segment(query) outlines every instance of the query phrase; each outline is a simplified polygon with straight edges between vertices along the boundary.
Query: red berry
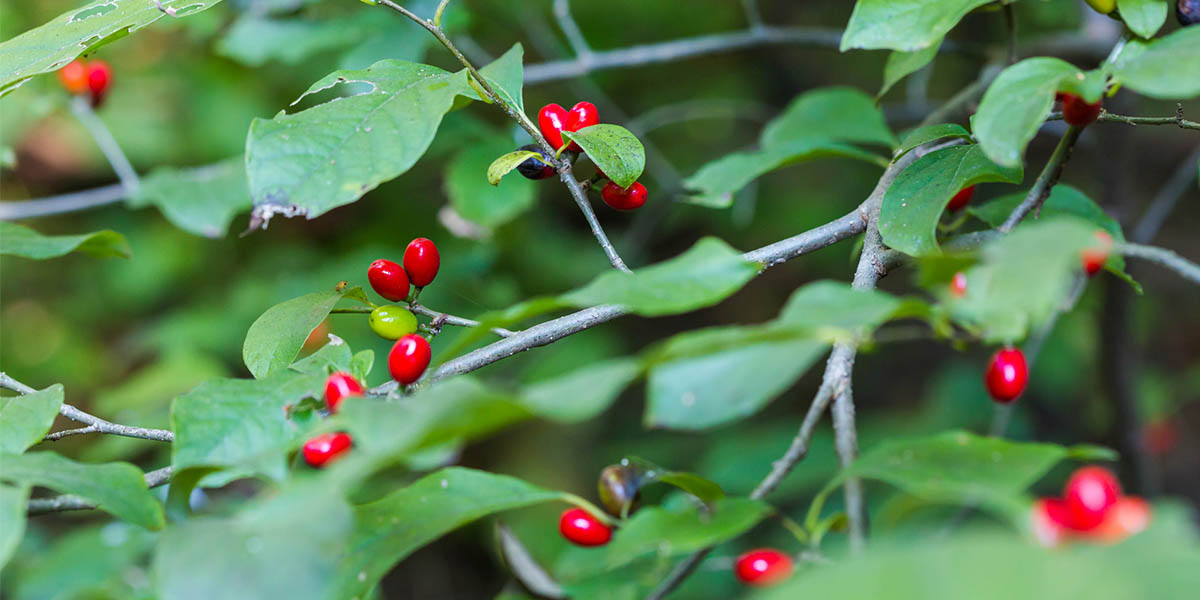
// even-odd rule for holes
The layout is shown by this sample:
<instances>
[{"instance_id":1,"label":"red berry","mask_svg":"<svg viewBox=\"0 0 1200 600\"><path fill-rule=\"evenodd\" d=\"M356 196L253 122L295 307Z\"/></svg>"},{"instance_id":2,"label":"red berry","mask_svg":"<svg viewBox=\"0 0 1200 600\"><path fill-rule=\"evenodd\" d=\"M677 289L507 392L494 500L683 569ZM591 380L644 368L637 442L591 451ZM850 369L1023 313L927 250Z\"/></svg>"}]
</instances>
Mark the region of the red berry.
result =
<instances>
[{"instance_id":1,"label":"red berry","mask_svg":"<svg viewBox=\"0 0 1200 600\"><path fill-rule=\"evenodd\" d=\"M973 185L962 189L953 196L947 205L947 209L951 211L957 211L964 207L970 202L975 190L975 186Z\"/></svg>"},{"instance_id":2,"label":"red berry","mask_svg":"<svg viewBox=\"0 0 1200 600\"><path fill-rule=\"evenodd\" d=\"M543 107L538 114L538 121L541 132L551 146L557 150L563 146L562 132L566 126L568 115L567 111L560 105L553 103Z\"/></svg>"},{"instance_id":3,"label":"red berry","mask_svg":"<svg viewBox=\"0 0 1200 600\"><path fill-rule=\"evenodd\" d=\"M950 292L952 296L961 298L965 296L967 291L967 279L964 273L960 271L955 273L950 284Z\"/></svg>"},{"instance_id":4,"label":"red berry","mask_svg":"<svg viewBox=\"0 0 1200 600\"><path fill-rule=\"evenodd\" d=\"M636 182L628 188L624 189L610 180L601 191L601 195L606 204L615 209L627 211L637 209L646 203L647 189L641 184Z\"/></svg>"},{"instance_id":5,"label":"red berry","mask_svg":"<svg viewBox=\"0 0 1200 600\"><path fill-rule=\"evenodd\" d=\"M83 60L77 59L72 61L58 71L58 75L60 82L66 90L71 94L81 94L88 91L88 75L87 68Z\"/></svg>"},{"instance_id":6,"label":"red berry","mask_svg":"<svg viewBox=\"0 0 1200 600\"><path fill-rule=\"evenodd\" d=\"M1101 101L1098 100L1094 103L1087 103L1080 97L1074 94L1064 93L1062 103L1063 120L1071 125L1080 127L1085 126L1093 122L1099 117L1101 110Z\"/></svg>"},{"instance_id":7,"label":"red berry","mask_svg":"<svg viewBox=\"0 0 1200 600\"><path fill-rule=\"evenodd\" d=\"M339 432L318 435L305 443L302 450L305 461L313 467L321 467L348 451L352 445L352 437L345 433Z\"/></svg>"},{"instance_id":8,"label":"red berry","mask_svg":"<svg viewBox=\"0 0 1200 600\"><path fill-rule=\"evenodd\" d=\"M572 107L568 113L564 129L573 132L599 123L598 111L594 104L585 101L581 101ZM567 149L578 152L582 150L580 146L573 141Z\"/></svg>"},{"instance_id":9,"label":"red berry","mask_svg":"<svg viewBox=\"0 0 1200 600\"><path fill-rule=\"evenodd\" d=\"M87 63L87 79L88 87L91 92L92 103L93 107L99 106L102 102L111 84L111 69L107 63L101 60L94 60Z\"/></svg>"},{"instance_id":10,"label":"red berry","mask_svg":"<svg viewBox=\"0 0 1200 600\"><path fill-rule=\"evenodd\" d=\"M612 538L612 529L584 509L578 508L570 508L563 512L560 518L559 529L564 538L576 545L588 547L601 546L607 544Z\"/></svg>"},{"instance_id":11,"label":"red berry","mask_svg":"<svg viewBox=\"0 0 1200 600\"><path fill-rule=\"evenodd\" d=\"M1097 245L1081 250L1081 262L1085 273L1089 276L1093 276L1102 269L1108 258L1113 246L1113 239L1110 234L1104 231L1096 231L1094 235L1097 241Z\"/></svg>"},{"instance_id":12,"label":"red berry","mask_svg":"<svg viewBox=\"0 0 1200 600\"><path fill-rule=\"evenodd\" d=\"M426 238L417 238L410 242L405 252L403 262L405 270L408 274L412 284L419 288L429 285L437 275L440 265L440 259L438 251L434 243Z\"/></svg>"},{"instance_id":13,"label":"red berry","mask_svg":"<svg viewBox=\"0 0 1200 600\"><path fill-rule=\"evenodd\" d=\"M788 555L778 550L766 548L749 551L739 556L735 563L735 572L738 579L747 584L757 586L769 586L783 581L791 576L793 569L793 561Z\"/></svg>"},{"instance_id":14,"label":"red berry","mask_svg":"<svg viewBox=\"0 0 1200 600\"><path fill-rule=\"evenodd\" d=\"M368 267L368 279L371 286L380 296L392 301L403 301L409 296L409 276L405 269L395 262L384 259L377 259Z\"/></svg>"},{"instance_id":15,"label":"red berry","mask_svg":"<svg viewBox=\"0 0 1200 600\"><path fill-rule=\"evenodd\" d=\"M431 361L431 350L427 340L418 334L408 334L398 339L389 353L388 360L389 371L394 379L404 385L410 384L418 380L423 374Z\"/></svg>"},{"instance_id":16,"label":"red berry","mask_svg":"<svg viewBox=\"0 0 1200 600\"><path fill-rule=\"evenodd\" d=\"M1028 370L1024 355L1020 349L1006 348L996 352L991 359L985 377L985 382L988 392L995 401L1007 404L1019 397L1025 388L1028 380Z\"/></svg>"},{"instance_id":17,"label":"red berry","mask_svg":"<svg viewBox=\"0 0 1200 600\"><path fill-rule=\"evenodd\" d=\"M1149 523L1151 516L1150 505L1142 498L1131 496L1121 498L1108 510L1100 524L1090 535L1099 541L1105 543L1117 543L1130 536L1145 530Z\"/></svg>"},{"instance_id":18,"label":"red berry","mask_svg":"<svg viewBox=\"0 0 1200 600\"><path fill-rule=\"evenodd\" d=\"M328 377L325 389L325 397L327 406L330 412L336 413L340 404L345 398L353 396L361 396L364 392L364 388L351 374L344 372L335 372Z\"/></svg>"},{"instance_id":19,"label":"red berry","mask_svg":"<svg viewBox=\"0 0 1200 600\"><path fill-rule=\"evenodd\" d=\"M1104 521L1106 513L1117 503L1121 495L1120 483L1112 472L1102 467L1088 466L1077 470L1068 481L1064 490L1064 498L1070 517L1073 528L1080 531L1089 531L1095 529Z\"/></svg>"},{"instance_id":20,"label":"red berry","mask_svg":"<svg viewBox=\"0 0 1200 600\"><path fill-rule=\"evenodd\" d=\"M1053 547L1063 543L1070 534L1071 520L1064 500L1057 498L1042 498L1034 503L1031 512L1031 527L1035 537L1042 546Z\"/></svg>"}]
</instances>

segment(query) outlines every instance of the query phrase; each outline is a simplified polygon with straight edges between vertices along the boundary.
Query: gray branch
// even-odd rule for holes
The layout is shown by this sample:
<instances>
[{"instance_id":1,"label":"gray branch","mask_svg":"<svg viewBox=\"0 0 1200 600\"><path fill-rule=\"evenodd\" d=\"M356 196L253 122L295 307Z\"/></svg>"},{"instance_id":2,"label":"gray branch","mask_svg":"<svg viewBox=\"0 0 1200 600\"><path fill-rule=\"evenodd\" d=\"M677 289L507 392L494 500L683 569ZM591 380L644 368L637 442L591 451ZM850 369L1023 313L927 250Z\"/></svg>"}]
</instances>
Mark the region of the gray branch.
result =
<instances>
[{"instance_id":1,"label":"gray branch","mask_svg":"<svg viewBox=\"0 0 1200 600\"><path fill-rule=\"evenodd\" d=\"M89 132L116 173L122 185L128 194L135 194L140 186L139 177L122 150L103 121L96 115L87 99L81 95L77 95L72 100L71 105L72 111Z\"/></svg>"},{"instance_id":2,"label":"gray branch","mask_svg":"<svg viewBox=\"0 0 1200 600\"><path fill-rule=\"evenodd\" d=\"M64 511L96 509L98 505L90 500L76 495L67 494L48 498L30 499L26 515L33 516ZM169 466L145 473L145 480L148 488L154 488L166 484L170 479L173 468Z\"/></svg>"},{"instance_id":3,"label":"gray branch","mask_svg":"<svg viewBox=\"0 0 1200 600\"><path fill-rule=\"evenodd\" d=\"M1170 250L1158 247L1131 243L1122 243L1117 245L1116 251L1125 256L1138 258L1156 263L1174 271L1182 277L1196 284L1200 284L1200 266L1190 261Z\"/></svg>"},{"instance_id":4,"label":"gray branch","mask_svg":"<svg viewBox=\"0 0 1200 600\"><path fill-rule=\"evenodd\" d=\"M166 430L141 428L122 425L110 422L85 412L71 405L64 403L60 407L60 414L72 420L89 425L83 430L71 430L77 433L88 433L95 432L157 441L172 442L174 438L173 432ZM38 391L12 378L4 372L0 372L0 387L12 390L22 394L29 394Z\"/></svg>"},{"instance_id":5,"label":"gray branch","mask_svg":"<svg viewBox=\"0 0 1200 600\"><path fill-rule=\"evenodd\" d=\"M1172 175L1160 189L1153 201L1134 228L1130 237L1131 241L1141 244L1146 244L1151 242L1179 200L1188 190L1193 188L1196 181L1197 163L1200 159L1200 146L1196 147L1180 164Z\"/></svg>"},{"instance_id":6,"label":"gray branch","mask_svg":"<svg viewBox=\"0 0 1200 600\"><path fill-rule=\"evenodd\" d=\"M1007 234L1028 214L1041 206L1058 180L1078 138L1082 131L1082 127L1070 126L1060 140L1053 153L1025 198L998 229L1000 233Z\"/></svg>"}]
</instances>

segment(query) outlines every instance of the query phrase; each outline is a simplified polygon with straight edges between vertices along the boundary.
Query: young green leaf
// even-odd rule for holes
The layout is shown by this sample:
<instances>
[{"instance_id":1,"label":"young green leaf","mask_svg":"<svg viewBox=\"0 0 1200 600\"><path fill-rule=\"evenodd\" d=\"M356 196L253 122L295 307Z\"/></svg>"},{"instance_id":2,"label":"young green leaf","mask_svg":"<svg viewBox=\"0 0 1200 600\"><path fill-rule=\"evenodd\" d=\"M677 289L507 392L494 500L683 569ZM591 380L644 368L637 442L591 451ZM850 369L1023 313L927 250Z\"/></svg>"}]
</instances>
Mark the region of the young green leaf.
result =
<instances>
[{"instance_id":1,"label":"young green leaf","mask_svg":"<svg viewBox=\"0 0 1200 600\"><path fill-rule=\"evenodd\" d=\"M506 153L495 159L487 168L487 182L494 186L499 185L502 177L518 167L517 166L531 158L542 162L541 153L527 150L519 150Z\"/></svg>"},{"instance_id":2,"label":"young green leaf","mask_svg":"<svg viewBox=\"0 0 1200 600\"><path fill-rule=\"evenodd\" d=\"M1191 26L1179 29L1168 35L1148 42L1137 40L1130 41L1113 64L1114 75L1122 85L1147 96L1165 100L1182 100L1200 95L1200 27Z\"/></svg>"},{"instance_id":3,"label":"young green leaf","mask_svg":"<svg viewBox=\"0 0 1200 600\"><path fill-rule=\"evenodd\" d=\"M515 108L517 113L524 115L523 90L523 48L520 43L516 43L500 57L480 69L480 73L504 102ZM476 97L482 98L477 92Z\"/></svg>"},{"instance_id":4,"label":"young green leaf","mask_svg":"<svg viewBox=\"0 0 1200 600\"><path fill-rule=\"evenodd\" d=\"M1081 80L1084 76L1081 70L1057 58L1039 57L1024 60L1006 68L991 84L981 101L978 110L972 120L972 129L984 153L994 162L1004 167L1019 167L1026 147L1051 111L1055 93L1061 81L1073 77Z\"/></svg>"},{"instance_id":5,"label":"young green leaf","mask_svg":"<svg viewBox=\"0 0 1200 600\"><path fill-rule=\"evenodd\" d=\"M247 333L243 347L243 359L249 371L257 378L263 378L282 371L292 364L310 333L327 317L338 301L344 298L354 299L362 294L361 288L355 287L344 291L332 290L312 293L280 303L270 308L252 323Z\"/></svg>"},{"instance_id":6,"label":"young green leaf","mask_svg":"<svg viewBox=\"0 0 1200 600\"><path fill-rule=\"evenodd\" d=\"M0 454L20 454L41 440L51 428L63 401L63 388L61 384L55 384L45 389L30 394L0 398Z\"/></svg>"},{"instance_id":7,"label":"young green leaf","mask_svg":"<svg viewBox=\"0 0 1200 600\"><path fill-rule=\"evenodd\" d=\"M106 230L86 234L76 235L46 236L28 227L5 221L0 221L0 254L17 256L33 259L43 259L59 257L72 252L80 252L101 258L117 257L130 258L132 254L129 244L124 236L114 231Z\"/></svg>"},{"instance_id":8,"label":"young green leaf","mask_svg":"<svg viewBox=\"0 0 1200 600\"><path fill-rule=\"evenodd\" d=\"M866 49L889 49L901 51L911 51L920 50L939 42L968 12L994 0L858 0L842 38L841 51L855 48Z\"/></svg>"},{"instance_id":9,"label":"young green leaf","mask_svg":"<svg viewBox=\"0 0 1200 600\"><path fill-rule=\"evenodd\" d=\"M879 224L880 233L885 244L894 249L915 256L940 253L936 237L937 225L950 199L963 188L982 182L998 182L1019 183L1023 177L1022 168L1004 168L990 161L978 144L945 148L923 156L898 175L887 191L882 202Z\"/></svg>"},{"instance_id":10,"label":"young green leaf","mask_svg":"<svg viewBox=\"0 0 1200 600\"><path fill-rule=\"evenodd\" d=\"M611 124L598 124L572 132L563 131L563 139L576 142L600 170L612 181L623 188L627 188L637 181L645 168L645 153L643 145L633 134L623 127Z\"/></svg>"},{"instance_id":11,"label":"young green leaf","mask_svg":"<svg viewBox=\"0 0 1200 600\"><path fill-rule=\"evenodd\" d=\"M163 507L149 491L142 471L133 465L125 463L86 464L76 462L51 452L35 452L21 455L2 455L0 460L3 464L0 479L18 484L47 487L61 493L77 495L97 504L99 508L117 517L149 529L161 529L164 524Z\"/></svg>"},{"instance_id":12,"label":"young green leaf","mask_svg":"<svg viewBox=\"0 0 1200 600\"><path fill-rule=\"evenodd\" d=\"M1143 38L1152 38L1165 23L1168 11L1167 3L1163 0L1116 0L1120 16L1130 30Z\"/></svg>"},{"instance_id":13,"label":"young green leaf","mask_svg":"<svg viewBox=\"0 0 1200 600\"><path fill-rule=\"evenodd\" d=\"M911 51L894 51L889 54L884 70L884 80L880 90L876 95L876 98L881 98L898 82L908 75L917 71L929 64L936 56L942 44L942 39L937 41L922 49Z\"/></svg>"},{"instance_id":14,"label":"young green leaf","mask_svg":"<svg viewBox=\"0 0 1200 600\"><path fill-rule=\"evenodd\" d=\"M881 145L890 148L898 141L887 126L881 110L870 96L854 88L834 86L812 90L796 96L782 114L766 125L760 137L762 147L771 148L808 138L824 138L833 141Z\"/></svg>"},{"instance_id":15,"label":"young green leaf","mask_svg":"<svg viewBox=\"0 0 1200 600\"><path fill-rule=\"evenodd\" d=\"M452 206L463 218L486 228L493 228L512 220L532 207L535 199L536 191L533 183L522 177L515 177L503 182L492 182L493 170L497 163L491 161L496 155L512 148L511 139L507 136L497 135L468 146L452 159L446 170L445 188Z\"/></svg>"}]
</instances>

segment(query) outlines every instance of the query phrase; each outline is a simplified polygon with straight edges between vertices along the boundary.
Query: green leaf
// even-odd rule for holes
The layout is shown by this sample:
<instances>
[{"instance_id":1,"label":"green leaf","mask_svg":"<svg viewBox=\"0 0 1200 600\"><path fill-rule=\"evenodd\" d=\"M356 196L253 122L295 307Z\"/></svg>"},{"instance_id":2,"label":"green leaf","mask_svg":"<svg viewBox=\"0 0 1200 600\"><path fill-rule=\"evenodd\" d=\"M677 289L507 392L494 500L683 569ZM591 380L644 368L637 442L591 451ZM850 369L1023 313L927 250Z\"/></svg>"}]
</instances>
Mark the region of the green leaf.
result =
<instances>
[{"instance_id":1,"label":"green leaf","mask_svg":"<svg viewBox=\"0 0 1200 600\"><path fill-rule=\"evenodd\" d=\"M913 51L922 49L938 43L968 12L994 0L858 0L841 41L841 52L852 48L869 49L889 49L901 51Z\"/></svg>"},{"instance_id":2,"label":"green leaf","mask_svg":"<svg viewBox=\"0 0 1200 600\"><path fill-rule=\"evenodd\" d=\"M292 488L266 500L258 500L230 517L194 517L168 528L158 543L153 562L157 597L163 600L200 600L216 598L239 600L282 598L297 600L324 600L342 596L333 585L340 565L333 557L344 555L353 525L353 516L339 489L312 485Z\"/></svg>"},{"instance_id":3,"label":"green leaf","mask_svg":"<svg viewBox=\"0 0 1200 600\"><path fill-rule=\"evenodd\" d=\"M161 529L164 524L163 507L149 491L141 470L127 463L83 464L50 452L36 452L20 455L3 455L0 460L3 464L0 478L17 484L47 487L61 493L77 495L97 504L99 508L117 517L149 529Z\"/></svg>"},{"instance_id":4,"label":"green leaf","mask_svg":"<svg viewBox=\"0 0 1200 600\"><path fill-rule=\"evenodd\" d=\"M825 87L804 93L795 98L784 112L765 126L760 139L761 145L765 148L775 147L806 138L824 138L835 141L883 145L891 149L898 142L886 124L881 110L870 96L856 89L847 87Z\"/></svg>"},{"instance_id":5,"label":"green leaf","mask_svg":"<svg viewBox=\"0 0 1200 600\"><path fill-rule=\"evenodd\" d=\"M1072 65L1056 58L1039 57L1024 60L1004 69L993 82L981 100L978 110L972 119L972 129L986 155L999 165L1010 167L1020 167L1025 149L1050 113L1060 82L1068 78L1083 79L1083 73Z\"/></svg>"},{"instance_id":6,"label":"green leaf","mask_svg":"<svg viewBox=\"0 0 1200 600\"><path fill-rule=\"evenodd\" d=\"M35 75L55 71L74 59L99 47L145 27L167 15L151 2L117 2L110 0L95 0L86 6L67 11L46 24L29 30L0 44L0 97L8 93ZM166 0L161 3L164 8L175 10L177 16L195 14L216 4L221 0Z\"/></svg>"},{"instance_id":7,"label":"green leaf","mask_svg":"<svg viewBox=\"0 0 1200 600\"><path fill-rule=\"evenodd\" d=\"M429 474L414 483L379 500L355 508L355 529L348 554L341 559L341 578L336 588L342 597L363 596L397 563L421 547L455 529L489 514L555 500L564 500L564 494L535 486L511 477L458 467L451 467Z\"/></svg>"},{"instance_id":8,"label":"green leaf","mask_svg":"<svg viewBox=\"0 0 1200 600\"><path fill-rule=\"evenodd\" d=\"M938 40L926 47L915 51L894 51L889 54L884 69L884 80L880 90L876 95L876 98L881 98L898 82L908 75L917 71L929 64L936 56L942 44L942 40Z\"/></svg>"},{"instance_id":9,"label":"green leaf","mask_svg":"<svg viewBox=\"0 0 1200 600\"><path fill-rule=\"evenodd\" d=\"M886 166L887 161L875 154L850 145L823 138L804 138L785 143L762 150L730 154L706 164L683 183L690 195L684 198L687 202L715 208L723 208L732 205L734 194L755 179L775 169L809 160L828 157L853 158L881 166Z\"/></svg>"},{"instance_id":10,"label":"green leaf","mask_svg":"<svg viewBox=\"0 0 1200 600\"><path fill-rule=\"evenodd\" d=\"M779 314L777 322L792 325L801 325L815 329L830 328L841 330L854 337L865 337L875 328L894 316L902 306L901 300L882 291L855 289L846 283L831 281L816 281L799 288L789 299Z\"/></svg>"},{"instance_id":11,"label":"green leaf","mask_svg":"<svg viewBox=\"0 0 1200 600\"><path fill-rule=\"evenodd\" d=\"M726 541L748 530L770 514L773 510L765 503L744 498L728 498L714 503L710 514L694 505L686 505L681 508L647 507L640 510L622 527L616 531L612 540L604 549L604 563L609 569L621 566L647 554L654 553L660 558L667 558L694 551Z\"/></svg>"},{"instance_id":12,"label":"green leaf","mask_svg":"<svg viewBox=\"0 0 1200 600\"><path fill-rule=\"evenodd\" d=\"M627 188L637 181L645 168L645 152L643 146L636 136L623 127L611 124L598 124L572 132L563 130L563 138L577 143L600 170L612 181L623 188Z\"/></svg>"},{"instance_id":13,"label":"green leaf","mask_svg":"<svg viewBox=\"0 0 1200 600\"><path fill-rule=\"evenodd\" d=\"M339 300L363 295L361 288L356 287L343 291L332 290L312 293L277 304L266 311L249 327L243 346L243 359L249 371L257 378L263 378L280 372L293 363L308 336L329 314Z\"/></svg>"},{"instance_id":14,"label":"green leaf","mask_svg":"<svg viewBox=\"0 0 1200 600\"><path fill-rule=\"evenodd\" d=\"M171 410L170 423L177 437L172 445L172 463L177 475L185 469L215 467L236 469L238 474L260 474L281 481L286 475L287 467L285 454L305 433L285 415L285 407L308 397L319 397L326 377L321 374L302 374L289 371L261 379L219 379L206 382L174 400Z\"/></svg>"},{"instance_id":15,"label":"green leaf","mask_svg":"<svg viewBox=\"0 0 1200 600\"><path fill-rule=\"evenodd\" d=\"M295 102L343 83L365 84L370 90L361 94L338 98L293 114L280 113L272 119L255 119L251 125L247 142L246 165L254 204L290 207L311 219L329 210L354 201L383 182L405 173L424 153L457 95L471 95L464 72L450 73L431 66L388 59L361 70L337 70L318 81Z\"/></svg>"},{"instance_id":16,"label":"green leaf","mask_svg":"<svg viewBox=\"0 0 1200 600\"><path fill-rule=\"evenodd\" d=\"M895 157L899 158L919 146L939 139L952 138L970 140L972 135L959 124L938 124L921 127L911 131L903 138L895 152Z\"/></svg>"},{"instance_id":17,"label":"green leaf","mask_svg":"<svg viewBox=\"0 0 1200 600\"><path fill-rule=\"evenodd\" d=\"M542 155L538 152L526 150L519 150L506 153L495 159L487 168L487 182L494 186L499 185L502 177L518 167L522 163L531 158L535 158L540 162L544 162L541 157Z\"/></svg>"},{"instance_id":18,"label":"green leaf","mask_svg":"<svg viewBox=\"0 0 1200 600\"><path fill-rule=\"evenodd\" d=\"M45 236L27 227L3 220L0 224L0 253L34 259L43 259L59 257L72 252L80 252L101 258L117 257L130 258L132 253L128 243L124 236L112 230L106 230L80 235Z\"/></svg>"},{"instance_id":19,"label":"green leaf","mask_svg":"<svg viewBox=\"0 0 1200 600\"><path fill-rule=\"evenodd\" d=\"M576 423L596 417L610 406L620 394L641 372L641 366L635 361L628 359L614 359L578 369L567 374L531 385L524 389L521 395L521 404L537 415L560 423Z\"/></svg>"},{"instance_id":20,"label":"green leaf","mask_svg":"<svg viewBox=\"0 0 1200 600\"><path fill-rule=\"evenodd\" d=\"M1023 177L1022 168L1004 168L989 160L980 145L947 147L921 157L898 175L887 191L882 202L879 225L880 233L885 244L894 249L915 256L941 253L936 238L937 225L950 199L963 188L983 182L998 182L1019 183Z\"/></svg>"},{"instance_id":21,"label":"green leaf","mask_svg":"<svg viewBox=\"0 0 1200 600\"><path fill-rule=\"evenodd\" d=\"M0 454L20 454L44 438L52 426L62 404L64 395L62 384L57 384L31 394L0 398Z\"/></svg>"},{"instance_id":22,"label":"green leaf","mask_svg":"<svg viewBox=\"0 0 1200 600\"><path fill-rule=\"evenodd\" d=\"M505 102L514 107L519 114L524 115L523 86L523 46L517 43L496 60L480 69L480 74L486 79L493 89Z\"/></svg>"},{"instance_id":23,"label":"green leaf","mask_svg":"<svg viewBox=\"0 0 1200 600\"><path fill-rule=\"evenodd\" d=\"M30 493L30 485L20 485L16 486L0 482L0 568L5 567L18 546L23 536L26 525L26 517L27 505Z\"/></svg>"},{"instance_id":24,"label":"green leaf","mask_svg":"<svg viewBox=\"0 0 1200 600\"><path fill-rule=\"evenodd\" d=\"M1121 20L1135 33L1143 38L1152 38L1164 24L1167 16L1168 8L1165 0L1116 0Z\"/></svg>"},{"instance_id":25,"label":"green leaf","mask_svg":"<svg viewBox=\"0 0 1200 600\"><path fill-rule=\"evenodd\" d=\"M563 301L579 307L612 304L620 305L630 312L643 316L658 316L683 313L716 304L738 290L758 272L760 265L745 260L739 252L717 238L707 237L702 239L681 255L660 263L630 273L609 271L596 278L586 286L561 296Z\"/></svg>"},{"instance_id":26,"label":"green leaf","mask_svg":"<svg viewBox=\"0 0 1200 600\"><path fill-rule=\"evenodd\" d=\"M53 544L37 552L33 561L22 560L19 569L6 573L16 584L12 597L16 600L63 598L136 598L145 591L145 578L127 578L129 573L143 570L146 558L158 536L139 527L120 522L107 522L95 525L78 524L54 539Z\"/></svg>"},{"instance_id":27,"label":"green leaf","mask_svg":"<svg viewBox=\"0 0 1200 600\"><path fill-rule=\"evenodd\" d=\"M290 65L297 65L315 55L342 48L362 39L368 33L362 25L365 16L376 11L354 11L349 18L308 19L304 18L282 19L249 12L241 14L218 41L215 48L217 54L234 59L240 63L252 67L260 67L272 61Z\"/></svg>"},{"instance_id":28,"label":"green leaf","mask_svg":"<svg viewBox=\"0 0 1200 600\"><path fill-rule=\"evenodd\" d=\"M1114 74L1121 84L1144 95L1165 100L1182 100L1200 95L1200 27L1184 27L1164 37L1147 42L1135 40L1129 42L1113 64Z\"/></svg>"},{"instance_id":29,"label":"green leaf","mask_svg":"<svg viewBox=\"0 0 1200 600\"><path fill-rule=\"evenodd\" d=\"M1071 186L1061 183L1054 186L1040 209L1039 218L1046 218L1060 216L1071 216L1078 217L1094 224L1108 233L1118 242L1123 242L1125 239L1119 223L1105 213L1103 209L1081 191ZM984 204L968 208L969 213L987 223L994 228L1000 226L1017 206L1026 199L1026 193L1018 193L997 198ZM1113 251L1109 256L1105 266L1108 270L1125 276L1123 256ZM1129 279L1130 284L1140 291L1140 286Z\"/></svg>"},{"instance_id":30,"label":"green leaf","mask_svg":"<svg viewBox=\"0 0 1200 600\"><path fill-rule=\"evenodd\" d=\"M252 208L243 158L239 156L206 166L193 168L159 167L142 180L139 190L125 201L128 207L137 208L153 205L157 207L168 221L187 232L210 238L224 237L235 215Z\"/></svg>"},{"instance_id":31,"label":"green leaf","mask_svg":"<svg viewBox=\"0 0 1200 600\"><path fill-rule=\"evenodd\" d=\"M1029 330L1042 324L1056 312L1066 298L1075 275L1080 272L1080 251L1094 244L1095 224L1076 218L1062 216L1043 218L1034 223L1022 225L1009 234L986 245L982 250L982 262L966 271L967 293L965 297L950 302L949 307L955 318L982 329L983 337L990 343L1010 343L1021 339Z\"/></svg>"},{"instance_id":32,"label":"green leaf","mask_svg":"<svg viewBox=\"0 0 1200 600\"><path fill-rule=\"evenodd\" d=\"M492 172L489 166L496 155L512 149L512 142L509 137L501 135L481 140L464 148L449 164L446 171L446 191L452 206L463 218L487 228L493 228L508 222L533 206L535 198L534 182L518 177L489 185Z\"/></svg>"}]
</instances>

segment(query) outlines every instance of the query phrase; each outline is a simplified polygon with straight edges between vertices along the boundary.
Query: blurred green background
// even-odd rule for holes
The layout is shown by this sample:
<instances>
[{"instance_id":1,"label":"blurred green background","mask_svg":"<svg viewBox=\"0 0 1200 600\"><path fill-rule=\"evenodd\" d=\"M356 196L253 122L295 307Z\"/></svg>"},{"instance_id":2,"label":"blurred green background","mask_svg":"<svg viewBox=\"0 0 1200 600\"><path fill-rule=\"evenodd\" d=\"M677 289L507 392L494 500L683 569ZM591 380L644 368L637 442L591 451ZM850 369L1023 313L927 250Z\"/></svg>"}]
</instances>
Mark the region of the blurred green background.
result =
<instances>
[{"instance_id":1,"label":"blurred green background","mask_svg":"<svg viewBox=\"0 0 1200 600\"><path fill-rule=\"evenodd\" d=\"M566 191L554 181L505 180L535 198L528 210L505 223L461 237L445 226L448 170L462 151L482 144L527 143L496 110L478 105L448 115L430 151L409 173L313 221L274 219L267 230L244 235L248 213L239 214L223 238L202 238L173 227L156 209L113 206L25 223L49 235L113 228L129 238L134 258L108 261L75 254L48 262L0 258L0 368L35 388L63 382L69 402L115 422L165 428L171 399L207 378L248 375L241 361L242 340L251 322L272 304L344 281L366 286L366 266L377 257L399 258L412 237L431 237L442 251L442 273L420 299L432 308L468 317L585 283L608 266ZM727 211L677 203L680 179L710 160L755 143L761 125L800 92L834 83L876 92L886 54L782 44L527 86L526 107L591 100L605 121L629 126L670 162L652 159L642 180L651 191L648 206L632 215L597 206L601 221L628 263L638 266L677 255L702 235L715 235L746 251L803 231L849 212L873 189L879 170L863 163L829 160L779 170L751 185ZM241 155L252 117L271 117L334 68L360 68L387 56L454 68L453 59L412 23L355 1L229 0L180 21L167 19L97 51L115 71L112 94L99 112L140 174L161 166L199 166ZM1133 492L1200 500L1200 291L1157 267L1133 264L1130 271L1146 288L1143 297L1107 274L1093 280L1075 311L1061 319L1039 358L1011 431L1019 439L1110 445L1123 451L1122 478ZM735 493L747 493L787 445L820 379L816 368L761 414L747 421L698 435L643 430L639 387L634 386L606 416L576 427L529 422L464 451L460 462L591 497L599 468L629 454L696 471ZM993 411L979 380L989 348L954 349L930 340L882 344L859 359L855 382L863 448L882 437L961 428L985 431ZM606 357L628 354L679 331L719 324L755 323L771 318L798 285L821 278L850 279L855 244L846 242L775 268L721 305L684 316L655 319L628 317L495 364L480 374L496 381L537 381ZM4 578L2 591L12 598L132 597L146 593L144 562L153 535L91 514L31 519L24 550ZM16 154L0 180L3 201L37 198L113 183L112 170L72 114L54 76L39 76L0 101L0 144ZM1193 131L1100 123L1085 133L1063 178L1098 201L1130 231L1161 186L1200 142ZM745 15L737 0L573 2L574 14L593 49L601 50L745 28ZM383 597L483 597L496 592L507 578L489 551L491 531L477 525L455 533L412 556L383 582ZM480 63L522 41L527 65L571 56L547 0L524 2L455 0L446 16L455 38ZM897 86L881 100L894 131L911 127L932 106L974 79L983 59L944 51L931 70ZM1115 27L1076 1L1021 2L1018 29L1022 43L1112 39ZM79 436L55 443L54 449L84 461L131 460L148 469L167 464L164 447L125 438ZM835 467L830 434L821 431L808 458L771 499L798 513ZM768 24L842 28L853 3L762 1ZM1193 184L1153 241L1194 259L1200 255L1200 196ZM509 516L537 555L565 563L550 507ZM4 1L0 35L4 40L55 17L78 2ZM371 334L362 315L333 315L329 329L356 349L372 348L382 358L391 344ZM972 43L1000 43L1005 31L995 12L966 17L950 39ZM1106 105L1118 114L1173 115L1174 105L1120 93ZM726 597L736 588L727 573L700 573L681 597ZM904 269L885 279L881 287L896 293L918 292ZM1028 165L1040 165L1052 147L1052 135L1032 143ZM975 201L1011 193L1016 187L982 185ZM771 524L744 542L765 545L781 531ZM869 489L874 513L893 497L882 487ZM883 519L874 524L879 535L916 526ZM1083 68L1103 58L1084 51L1065 55ZM249 492L235 485L215 494L233 501ZM380 361L369 379L374 386L388 377ZM1058 472L1042 483L1048 493L1062 482ZM413 2L414 10L429 15L433 2ZM435 355L453 340L448 334L434 342ZM79 566L64 580L64 565Z\"/></svg>"}]
</instances>

